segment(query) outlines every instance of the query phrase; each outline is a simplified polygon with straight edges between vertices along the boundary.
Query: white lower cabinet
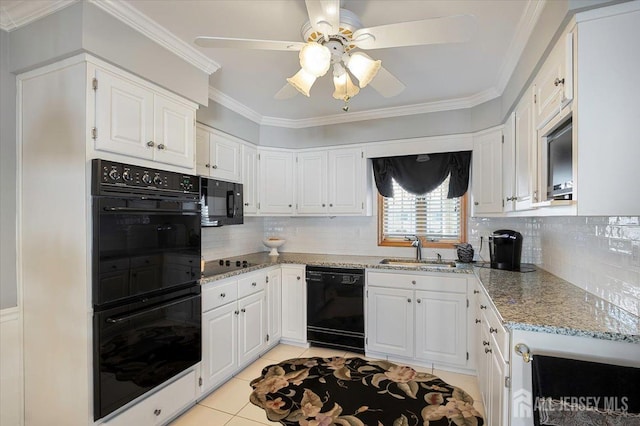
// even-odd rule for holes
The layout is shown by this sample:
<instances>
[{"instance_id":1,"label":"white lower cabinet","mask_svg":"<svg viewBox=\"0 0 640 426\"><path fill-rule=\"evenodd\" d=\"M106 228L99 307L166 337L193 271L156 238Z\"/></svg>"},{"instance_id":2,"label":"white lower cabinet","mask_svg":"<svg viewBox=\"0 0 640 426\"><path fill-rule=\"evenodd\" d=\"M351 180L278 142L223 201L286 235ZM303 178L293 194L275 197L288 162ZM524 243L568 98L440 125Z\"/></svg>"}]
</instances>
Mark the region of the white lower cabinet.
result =
<instances>
[{"instance_id":1,"label":"white lower cabinet","mask_svg":"<svg viewBox=\"0 0 640 426\"><path fill-rule=\"evenodd\" d=\"M241 275L236 278L205 284L202 294L202 328L203 342L201 375L202 379L201 392L206 392L216 387L257 358L267 345L267 329L266 270Z\"/></svg>"},{"instance_id":2,"label":"white lower cabinet","mask_svg":"<svg viewBox=\"0 0 640 426\"><path fill-rule=\"evenodd\" d=\"M456 368L468 368L467 297L467 278L454 276L448 274L404 273L369 271L367 275L367 289L366 346L367 354L382 356L390 355L413 360L423 364L434 364L440 366Z\"/></svg>"},{"instance_id":3,"label":"white lower cabinet","mask_svg":"<svg viewBox=\"0 0 640 426\"><path fill-rule=\"evenodd\" d=\"M502 325L488 298L477 285L475 296L476 317L472 331L480 337L475 343L477 362L478 380L485 410L485 422L489 425L501 426L509 424L509 352L509 335Z\"/></svg>"},{"instance_id":4,"label":"white lower cabinet","mask_svg":"<svg viewBox=\"0 0 640 426\"><path fill-rule=\"evenodd\" d=\"M180 412L195 401L196 395L196 374L193 370L188 373L117 416L103 424L108 426L153 425L158 425L165 424Z\"/></svg>"},{"instance_id":5,"label":"white lower cabinet","mask_svg":"<svg viewBox=\"0 0 640 426\"><path fill-rule=\"evenodd\" d=\"M272 270L267 273L267 310L268 314L267 333L267 344L270 346L277 344L282 336L282 288L281 269L279 267Z\"/></svg>"},{"instance_id":6,"label":"white lower cabinet","mask_svg":"<svg viewBox=\"0 0 640 426\"><path fill-rule=\"evenodd\" d=\"M300 344L306 344L306 292L305 269L305 265L282 265L282 340L289 343Z\"/></svg>"}]
</instances>

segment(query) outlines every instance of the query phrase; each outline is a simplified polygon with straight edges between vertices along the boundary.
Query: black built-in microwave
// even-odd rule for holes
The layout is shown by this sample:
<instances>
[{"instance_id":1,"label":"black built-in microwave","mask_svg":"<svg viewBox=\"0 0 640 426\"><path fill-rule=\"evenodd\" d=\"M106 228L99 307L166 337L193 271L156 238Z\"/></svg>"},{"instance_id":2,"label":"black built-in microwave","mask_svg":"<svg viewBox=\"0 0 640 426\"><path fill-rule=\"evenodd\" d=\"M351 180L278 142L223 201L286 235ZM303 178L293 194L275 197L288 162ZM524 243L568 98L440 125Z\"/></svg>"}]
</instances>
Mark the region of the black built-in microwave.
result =
<instances>
[{"instance_id":1,"label":"black built-in microwave","mask_svg":"<svg viewBox=\"0 0 640 426\"><path fill-rule=\"evenodd\" d=\"M243 224L243 186L242 184L200 177L200 183L201 217L201 226L206 227L217 227L225 225Z\"/></svg>"}]
</instances>

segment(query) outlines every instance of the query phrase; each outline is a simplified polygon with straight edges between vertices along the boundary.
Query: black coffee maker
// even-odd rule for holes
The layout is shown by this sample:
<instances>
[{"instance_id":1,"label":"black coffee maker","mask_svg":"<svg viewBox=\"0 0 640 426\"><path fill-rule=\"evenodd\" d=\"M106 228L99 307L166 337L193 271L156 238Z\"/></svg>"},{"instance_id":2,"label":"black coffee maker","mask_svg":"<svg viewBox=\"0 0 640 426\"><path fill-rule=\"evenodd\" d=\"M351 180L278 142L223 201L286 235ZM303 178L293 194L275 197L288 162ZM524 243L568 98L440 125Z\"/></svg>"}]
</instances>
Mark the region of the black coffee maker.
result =
<instances>
[{"instance_id":1,"label":"black coffee maker","mask_svg":"<svg viewBox=\"0 0 640 426\"><path fill-rule=\"evenodd\" d=\"M496 230L489 236L490 268L514 271L520 271L522 246L523 237L521 233L511 230Z\"/></svg>"}]
</instances>

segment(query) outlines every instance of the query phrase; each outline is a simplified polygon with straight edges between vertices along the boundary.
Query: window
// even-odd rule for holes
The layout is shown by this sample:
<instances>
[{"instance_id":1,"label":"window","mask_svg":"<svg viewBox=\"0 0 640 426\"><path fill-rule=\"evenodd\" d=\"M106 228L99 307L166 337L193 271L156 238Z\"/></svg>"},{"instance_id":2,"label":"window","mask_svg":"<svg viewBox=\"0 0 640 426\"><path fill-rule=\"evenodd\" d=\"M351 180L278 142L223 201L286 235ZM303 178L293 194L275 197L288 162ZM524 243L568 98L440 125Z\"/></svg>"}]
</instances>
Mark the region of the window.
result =
<instances>
[{"instance_id":1,"label":"window","mask_svg":"<svg viewBox=\"0 0 640 426\"><path fill-rule=\"evenodd\" d=\"M407 246L411 244L405 237L415 235L421 238L425 247L452 248L454 244L466 241L466 194L462 197L447 200L447 195L449 184L448 176L440 186L428 194L417 196L409 193L400 187L394 179L393 184L394 198L384 198L378 194L379 222L378 230L379 236L379 245L394 246Z\"/></svg>"}]
</instances>

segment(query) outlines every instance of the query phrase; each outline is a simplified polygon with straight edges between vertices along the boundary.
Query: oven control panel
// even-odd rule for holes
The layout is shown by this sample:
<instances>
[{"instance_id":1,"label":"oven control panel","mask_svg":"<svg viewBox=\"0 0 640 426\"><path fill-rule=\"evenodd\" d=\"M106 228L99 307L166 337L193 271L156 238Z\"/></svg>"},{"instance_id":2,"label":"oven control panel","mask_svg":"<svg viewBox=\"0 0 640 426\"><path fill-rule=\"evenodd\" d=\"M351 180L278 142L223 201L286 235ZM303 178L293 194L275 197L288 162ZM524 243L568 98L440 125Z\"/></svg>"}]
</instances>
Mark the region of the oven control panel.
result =
<instances>
[{"instance_id":1,"label":"oven control panel","mask_svg":"<svg viewBox=\"0 0 640 426\"><path fill-rule=\"evenodd\" d=\"M197 176L143 167L98 159L94 159L92 164L93 168L93 194L97 195L105 191L114 190L121 192L129 190L134 193L139 190L146 192L152 191L158 193L176 193L199 196L199 180Z\"/></svg>"}]
</instances>

